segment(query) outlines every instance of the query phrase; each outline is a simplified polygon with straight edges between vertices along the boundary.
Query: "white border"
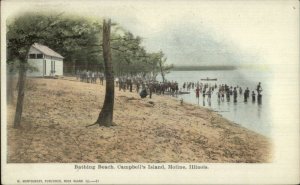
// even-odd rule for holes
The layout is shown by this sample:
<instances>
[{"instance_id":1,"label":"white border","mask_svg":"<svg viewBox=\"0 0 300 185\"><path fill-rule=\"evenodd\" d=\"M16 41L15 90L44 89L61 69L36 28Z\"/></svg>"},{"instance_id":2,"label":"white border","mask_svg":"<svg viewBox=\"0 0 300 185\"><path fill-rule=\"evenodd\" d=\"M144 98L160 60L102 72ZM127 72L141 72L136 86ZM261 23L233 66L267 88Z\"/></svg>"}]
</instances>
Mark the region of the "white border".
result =
<instances>
[{"instance_id":1,"label":"white border","mask_svg":"<svg viewBox=\"0 0 300 185\"><path fill-rule=\"evenodd\" d=\"M274 162L269 164L200 164L207 165L209 169L205 170L106 170L81 170L79 171L74 169L74 164L60 164L56 163L36 164L6 164L6 109L6 69L5 62L6 54L5 50L6 46L5 38L6 28L5 21L7 16L15 10L6 7L11 2L1 1L1 124L1 171L2 183L7 184L12 184L16 183L18 179L24 180L25 179L40 179L44 180L49 179L77 179L88 180L99 179L101 184L115 184L119 183L124 184L197 184L201 183L204 184L222 184L226 183L237 184L252 184L256 183L263 184L290 184L299 183L299 41L299 1L276 1L284 6L290 5L296 7L298 12L295 16L295 25L289 25L291 30L290 33L281 33L284 34L292 34L298 44L293 44L294 48L286 48L295 54L281 62L289 61L287 66L282 63L273 64L278 66L275 77L275 83L282 84L285 89L275 89L274 100L275 104L274 109L274 129L275 155ZM281 100L282 96L285 92L290 92L287 103ZM42 1L38 1L39 4L46 3L54 5L62 1L54 1L48 2ZM89 3L95 3L95 1L89 1L82 4L82 8L87 8ZM286 86L292 79L294 87ZM114 4L118 4L118 1L113 1ZM281 19L282 23L284 23L284 18ZM274 46L281 43L274 43ZM157 1L150 3L158 3ZM132 4L132 1L127 2ZM195 1L188 1L192 3Z\"/></svg>"}]
</instances>

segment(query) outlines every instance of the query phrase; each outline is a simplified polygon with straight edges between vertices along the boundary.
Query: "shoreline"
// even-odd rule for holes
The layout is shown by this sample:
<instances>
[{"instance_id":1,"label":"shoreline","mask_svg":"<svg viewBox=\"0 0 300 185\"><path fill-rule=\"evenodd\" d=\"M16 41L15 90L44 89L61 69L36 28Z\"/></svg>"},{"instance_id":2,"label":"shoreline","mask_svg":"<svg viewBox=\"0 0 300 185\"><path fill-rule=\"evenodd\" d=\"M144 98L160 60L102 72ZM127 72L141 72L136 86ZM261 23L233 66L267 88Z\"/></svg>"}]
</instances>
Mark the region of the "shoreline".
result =
<instances>
[{"instance_id":1,"label":"shoreline","mask_svg":"<svg viewBox=\"0 0 300 185\"><path fill-rule=\"evenodd\" d=\"M218 111L213 110L212 108L200 106L199 104L198 107L196 103L186 102L184 102L182 103L191 106L193 106L197 108L204 109L212 113L214 113L221 117L221 118L226 120L228 122L238 126L242 128L248 130L246 131L252 132L256 134L260 135L269 139L271 139L272 138L268 136L255 131L243 126L242 124L237 123L232 120L229 119L225 117ZM180 103L180 99L178 99L178 97L167 95L160 95L153 93L152 95L153 99L156 97L168 98L174 101L178 102L179 105ZM140 99L141 99L138 93L136 93L136 89L133 89L133 92L129 92L128 88L126 91L126 92L130 94L137 94ZM61 79L63 80L67 80L75 82L86 83L84 82L79 82L81 81L74 79L76 80L65 79L67 78L65 77ZM149 98L149 95L147 95L147 97L143 100L151 100L149 101L153 100ZM115 91L119 91L117 86L115 84ZM103 83L105 84L105 79ZM76 77L72 77L70 78L75 78ZM69 78L71 77L66 77L68 78ZM99 85L98 82L97 85ZM105 85L102 86L105 87ZM122 89L121 91L123 92Z\"/></svg>"},{"instance_id":2,"label":"shoreline","mask_svg":"<svg viewBox=\"0 0 300 185\"><path fill-rule=\"evenodd\" d=\"M74 78L64 77L64 79L30 79L26 90L22 125L25 127L21 130L12 129L12 116L8 120L8 162L30 162L34 163L53 162L145 162L225 162L244 163L271 162L271 139L244 127L225 118L217 112L188 103L181 105L179 100L174 97L157 95L153 94L152 98L141 99L136 91L131 92L115 90L114 122L118 125L113 127L96 127L84 128L96 120L104 100L105 85L91 84L78 81ZM9 106L8 115L13 115L13 107ZM43 135L49 135L46 139ZM36 97L31 99L28 97Z\"/></svg>"}]
</instances>

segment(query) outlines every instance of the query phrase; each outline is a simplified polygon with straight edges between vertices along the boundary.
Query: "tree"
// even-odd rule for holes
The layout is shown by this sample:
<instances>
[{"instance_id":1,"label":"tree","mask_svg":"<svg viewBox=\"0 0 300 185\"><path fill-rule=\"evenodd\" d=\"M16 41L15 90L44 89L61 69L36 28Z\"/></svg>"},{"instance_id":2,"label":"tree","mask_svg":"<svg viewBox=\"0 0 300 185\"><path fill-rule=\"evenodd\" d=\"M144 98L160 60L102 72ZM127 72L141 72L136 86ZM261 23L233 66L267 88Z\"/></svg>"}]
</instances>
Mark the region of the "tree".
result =
<instances>
[{"instance_id":1,"label":"tree","mask_svg":"<svg viewBox=\"0 0 300 185\"><path fill-rule=\"evenodd\" d=\"M23 103L25 94L26 72L28 68L27 57L30 47L36 42L46 45L61 53L66 56L65 58L77 56L74 53L81 49L92 47L100 42L95 35L95 33L99 33L99 26L83 19L73 19L60 16L63 14L51 15L47 15L35 13L30 13L9 21L7 28L7 63L14 61L19 61L18 94L14 124L14 128L20 127L21 123L21 118L23 110Z\"/></svg>"},{"instance_id":2,"label":"tree","mask_svg":"<svg viewBox=\"0 0 300 185\"><path fill-rule=\"evenodd\" d=\"M163 54L162 52L150 54L141 46L142 38L131 33L123 29L119 26L109 21L104 20L102 25L95 20L90 20L80 17L73 18L64 16L61 14L54 15L35 13L30 13L19 17L14 20L9 22L7 30L7 62L12 61L19 61L19 84L17 104L14 125L16 129L20 126L23 107L23 103L25 94L26 72L28 69L27 57L29 49L35 42L46 45L58 52L64 56L64 71L73 72L78 68L92 70L96 68L98 72L104 62L106 81L106 91L104 104L96 122L100 125L109 126L113 125L114 87L114 67L118 68L119 75L131 75L142 74L145 76L150 74L157 75L159 68L162 75L166 73L168 68L165 64L166 59L162 60ZM115 26L113 30L111 32L111 26Z\"/></svg>"},{"instance_id":3,"label":"tree","mask_svg":"<svg viewBox=\"0 0 300 185\"><path fill-rule=\"evenodd\" d=\"M174 68L173 67L173 65L167 65L166 63L167 59L164 55L162 51L161 50L158 54L159 58L158 63L162 78L162 79L164 83L166 79L165 78L165 74L168 73L169 73L170 69Z\"/></svg>"},{"instance_id":4,"label":"tree","mask_svg":"<svg viewBox=\"0 0 300 185\"><path fill-rule=\"evenodd\" d=\"M111 26L111 22L110 18L107 22L104 18L103 23L103 44L102 42L103 56L105 69L106 85L106 90L104 103L101 111L96 122L97 123L101 126L106 126L108 127L113 125L113 118L114 98L114 76L112 62L111 52L110 41Z\"/></svg>"}]
</instances>

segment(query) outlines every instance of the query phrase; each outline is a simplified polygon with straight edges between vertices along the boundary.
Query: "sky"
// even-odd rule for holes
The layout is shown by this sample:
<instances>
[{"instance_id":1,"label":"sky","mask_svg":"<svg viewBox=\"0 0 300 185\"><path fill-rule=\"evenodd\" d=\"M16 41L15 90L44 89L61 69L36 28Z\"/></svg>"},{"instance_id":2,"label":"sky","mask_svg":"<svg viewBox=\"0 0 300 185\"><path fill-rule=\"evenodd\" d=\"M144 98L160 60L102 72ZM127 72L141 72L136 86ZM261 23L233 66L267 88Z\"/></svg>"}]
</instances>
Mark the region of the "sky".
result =
<instances>
[{"instance_id":1,"label":"sky","mask_svg":"<svg viewBox=\"0 0 300 185\"><path fill-rule=\"evenodd\" d=\"M298 45L294 42L299 36L297 33L297 23L299 16L299 8L296 1L194 1L188 1L88 1L83 2L78 1L32 1L9 3L10 9L10 14L23 11L37 11L44 10L61 12L98 17L109 17L126 29L143 38L143 44L148 52L156 52L162 50L165 54L167 58L167 62L177 65L266 65L282 62L280 59L283 55L282 50L293 55Z\"/></svg>"}]
</instances>

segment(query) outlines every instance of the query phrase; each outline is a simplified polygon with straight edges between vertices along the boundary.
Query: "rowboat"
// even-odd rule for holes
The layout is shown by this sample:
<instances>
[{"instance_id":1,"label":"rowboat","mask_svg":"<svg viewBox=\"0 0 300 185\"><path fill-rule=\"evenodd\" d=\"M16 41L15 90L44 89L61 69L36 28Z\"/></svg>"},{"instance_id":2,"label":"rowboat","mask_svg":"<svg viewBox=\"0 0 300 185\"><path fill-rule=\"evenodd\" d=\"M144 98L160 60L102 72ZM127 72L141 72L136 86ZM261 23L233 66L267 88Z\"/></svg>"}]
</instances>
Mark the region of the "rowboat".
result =
<instances>
[{"instance_id":1,"label":"rowboat","mask_svg":"<svg viewBox=\"0 0 300 185\"><path fill-rule=\"evenodd\" d=\"M203 81L217 81L217 78L207 78L205 79L200 79Z\"/></svg>"},{"instance_id":2,"label":"rowboat","mask_svg":"<svg viewBox=\"0 0 300 185\"><path fill-rule=\"evenodd\" d=\"M179 91L178 94L190 94L190 92L186 91Z\"/></svg>"}]
</instances>

